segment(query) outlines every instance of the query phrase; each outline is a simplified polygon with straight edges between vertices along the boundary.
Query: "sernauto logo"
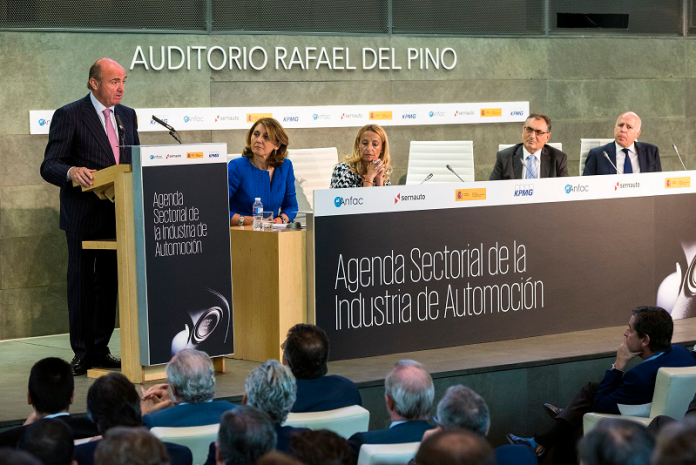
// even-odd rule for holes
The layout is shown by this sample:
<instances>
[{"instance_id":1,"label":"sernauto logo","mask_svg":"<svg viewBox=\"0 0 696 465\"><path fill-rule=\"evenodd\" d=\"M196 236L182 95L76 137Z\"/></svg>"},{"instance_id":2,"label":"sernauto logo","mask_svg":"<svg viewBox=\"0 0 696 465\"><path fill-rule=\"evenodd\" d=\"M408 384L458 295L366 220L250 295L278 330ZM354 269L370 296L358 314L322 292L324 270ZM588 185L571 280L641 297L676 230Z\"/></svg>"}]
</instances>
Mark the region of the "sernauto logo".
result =
<instances>
[{"instance_id":1,"label":"sernauto logo","mask_svg":"<svg viewBox=\"0 0 696 465\"><path fill-rule=\"evenodd\" d=\"M189 122L193 123L197 122L199 123L204 121L204 118L201 116L190 116L186 115L183 119L184 123L189 123Z\"/></svg>"},{"instance_id":2,"label":"sernauto logo","mask_svg":"<svg viewBox=\"0 0 696 465\"><path fill-rule=\"evenodd\" d=\"M182 154L167 154L167 157L165 158L178 159L182 158Z\"/></svg>"},{"instance_id":3,"label":"sernauto logo","mask_svg":"<svg viewBox=\"0 0 696 465\"><path fill-rule=\"evenodd\" d=\"M282 122L286 123L289 122L299 122L299 115L295 114L288 114L284 115Z\"/></svg>"},{"instance_id":4,"label":"sernauto logo","mask_svg":"<svg viewBox=\"0 0 696 465\"><path fill-rule=\"evenodd\" d=\"M218 152L209 152L208 157L209 158L218 158L220 157L220 153Z\"/></svg>"},{"instance_id":5,"label":"sernauto logo","mask_svg":"<svg viewBox=\"0 0 696 465\"><path fill-rule=\"evenodd\" d=\"M363 198L353 197L349 197L345 198L339 196L334 199L334 203L336 207L347 206L363 205Z\"/></svg>"},{"instance_id":6,"label":"sernauto logo","mask_svg":"<svg viewBox=\"0 0 696 465\"><path fill-rule=\"evenodd\" d=\"M240 119L241 118L237 115L217 115L214 120L214 122L239 121Z\"/></svg>"},{"instance_id":7,"label":"sernauto logo","mask_svg":"<svg viewBox=\"0 0 696 465\"><path fill-rule=\"evenodd\" d=\"M516 185L515 188L514 196L516 197L523 196L532 196L534 193L534 186L531 184L527 185Z\"/></svg>"},{"instance_id":8,"label":"sernauto logo","mask_svg":"<svg viewBox=\"0 0 696 465\"><path fill-rule=\"evenodd\" d=\"M429 117L443 117L445 116L445 112L443 111L431 111L427 114L429 114Z\"/></svg>"},{"instance_id":9,"label":"sernauto logo","mask_svg":"<svg viewBox=\"0 0 696 465\"><path fill-rule=\"evenodd\" d=\"M331 115L322 113L323 114L315 113L312 117L314 121L319 120L329 120L331 119Z\"/></svg>"},{"instance_id":10,"label":"sernauto logo","mask_svg":"<svg viewBox=\"0 0 696 465\"><path fill-rule=\"evenodd\" d=\"M566 193L566 194L575 193L582 193L589 192L590 188L589 189L589 185L583 185L579 184L575 185L567 184L564 189Z\"/></svg>"},{"instance_id":11,"label":"sernauto logo","mask_svg":"<svg viewBox=\"0 0 696 465\"><path fill-rule=\"evenodd\" d=\"M246 122L255 122L263 118L271 118L273 117L272 113L247 113L246 116Z\"/></svg>"},{"instance_id":12,"label":"sernauto logo","mask_svg":"<svg viewBox=\"0 0 696 465\"><path fill-rule=\"evenodd\" d=\"M417 114L415 113L406 113L402 114L402 119L407 120L414 120L417 118Z\"/></svg>"},{"instance_id":13,"label":"sernauto logo","mask_svg":"<svg viewBox=\"0 0 696 465\"><path fill-rule=\"evenodd\" d=\"M424 194L410 195L404 195L402 196L399 192L394 199L394 204L398 203L400 201L406 202L413 201L423 201L426 199L426 195Z\"/></svg>"},{"instance_id":14,"label":"sernauto logo","mask_svg":"<svg viewBox=\"0 0 696 465\"><path fill-rule=\"evenodd\" d=\"M204 158L204 153L202 152L187 152L187 159L200 159Z\"/></svg>"},{"instance_id":15,"label":"sernauto logo","mask_svg":"<svg viewBox=\"0 0 696 465\"><path fill-rule=\"evenodd\" d=\"M392 120L392 111L371 111L370 114L369 119L372 120Z\"/></svg>"},{"instance_id":16,"label":"sernauto logo","mask_svg":"<svg viewBox=\"0 0 696 465\"><path fill-rule=\"evenodd\" d=\"M455 117L474 116L476 114L474 110L456 110L454 114Z\"/></svg>"},{"instance_id":17,"label":"sernauto logo","mask_svg":"<svg viewBox=\"0 0 696 465\"><path fill-rule=\"evenodd\" d=\"M671 178L665 178L665 188L687 188L691 187L691 177L675 177Z\"/></svg>"},{"instance_id":18,"label":"sernauto logo","mask_svg":"<svg viewBox=\"0 0 696 465\"><path fill-rule=\"evenodd\" d=\"M51 119L46 119L42 118L38 120L38 122L39 126L43 126L51 124L50 123Z\"/></svg>"},{"instance_id":19,"label":"sernauto logo","mask_svg":"<svg viewBox=\"0 0 696 465\"><path fill-rule=\"evenodd\" d=\"M633 188L640 188L640 184L639 182L625 183L617 182L614 187L615 192L616 191L620 189Z\"/></svg>"},{"instance_id":20,"label":"sernauto logo","mask_svg":"<svg viewBox=\"0 0 696 465\"><path fill-rule=\"evenodd\" d=\"M341 116L341 120L346 119L346 120L351 119L361 119L364 117L362 113L342 113Z\"/></svg>"},{"instance_id":21,"label":"sernauto logo","mask_svg":"<svg viewBox=\"0 0 696 465\"><path fill-rule=\"evenodd\" d=\"M486 188L470 188L466 189L455 189L455 201L463 201L482 200L486 200Z\"/></svg>"}]
</instances>

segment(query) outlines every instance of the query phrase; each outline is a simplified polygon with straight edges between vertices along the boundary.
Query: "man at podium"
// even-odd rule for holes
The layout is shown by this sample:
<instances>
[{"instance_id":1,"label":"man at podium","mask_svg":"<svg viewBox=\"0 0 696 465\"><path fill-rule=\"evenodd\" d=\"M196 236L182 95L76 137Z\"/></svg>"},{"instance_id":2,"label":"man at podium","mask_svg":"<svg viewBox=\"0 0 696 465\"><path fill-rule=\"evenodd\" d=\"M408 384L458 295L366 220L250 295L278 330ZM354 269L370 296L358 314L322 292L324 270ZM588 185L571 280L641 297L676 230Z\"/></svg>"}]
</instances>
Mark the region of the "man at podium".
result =
<instances>
[{"instance_id":1,"label":"man at podium","mask_svg":"<svg viewBox=\"0 0 696 465\"><path fill-rule=\"evenodd\" d=\"M117 265L115 251L83 250L81 241L115 238L115 209L111 202L101 200L91 192L82 192L81 187L91 187L93 178L92 173L115 164L131 162L130 150L122 146L139 145L135 110L119 104L123 96L126 77L125 69L112 59L100 58L90 68L87 86L91 92L83 98L56 110L51 121L49 138L40 172L45 180L60 187L60 228L66 232L68 251L68 265L67 280L70 340L75 356L71 363L74 376L81 375L93 366L108 368L120 368L120 360L111 355L108 344L114 328L117 291ZM73 187L73 181L80 186Z\"/></svg>"}]
</instances>

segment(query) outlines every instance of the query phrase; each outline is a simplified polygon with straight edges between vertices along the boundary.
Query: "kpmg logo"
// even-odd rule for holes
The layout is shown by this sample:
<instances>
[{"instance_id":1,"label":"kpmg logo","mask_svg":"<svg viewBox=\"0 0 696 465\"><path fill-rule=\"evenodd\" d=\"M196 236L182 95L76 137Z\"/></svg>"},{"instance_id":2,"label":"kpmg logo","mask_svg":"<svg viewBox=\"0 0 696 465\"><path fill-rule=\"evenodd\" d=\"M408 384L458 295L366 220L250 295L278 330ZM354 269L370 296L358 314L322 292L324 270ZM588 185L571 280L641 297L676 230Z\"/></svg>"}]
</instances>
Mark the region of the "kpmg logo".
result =
<instances>
[{"instance_id":1,"label":"kpmg logo","mask_svg":"<svg viewBox=\"0 0 696 465\"><path fill-rule=\"evenodd\" d=\"M414 120L417 118L417 114L415 113L409 113L405 114L402 114L402 119L407 120Z\"/></svg>"},{"instance_id":2,"label":"kpmg logo","mask_svg":"<svg viewBox=\"0 0 696 465\"><path fill-rule=\"evenodd\" d=\"M510 116L524 116L525 114L524 110L514 109L510 111Z\"/></svg>"},{"instance_id":3,"label":"kpmg logo","mask_svg":"<svg viewBox=\"0 0 696 465\"><path fill-rule=\"evenodd\" d=\"M426 195L424 194L410 195L403 195L403 197L400 193L395 197L394 201L394 205L400 201L404 202L415 201L423 201L426 199Z\"/></svg>"},{"instance_id":4,"label":"kpmg logo","mask_svg":"<svg viewBox=\"0 0 696 465\"><path fill-rule=\"evenodd\" d=\"M429 117L443 117L445 116L445 112L441 111L430 111L429 113Z\"/></svg>"},{"instance_id":5,"label":"kpmg logo","mask_svg":"<svg viewBox=\"0 0 696 465\"><path fill-rule=\"evenodd\" d=\"M208 158L219 158L220 156L219 152L211 152L208 154Z\"/></svg>"},{"instance_id":6,"label":"kpmg logo","mask_svg":"<svg viewBox=\"0 0 696 465\"><path fill-rule=\"evenodd\" d=\"M527 197L529 196L533 196L534 192L534 186L531 184L527 185L516 185L515 188L514 196L517 197L523 196Z\"/></svg>"},{"instance_id":7,"label":"kpmg logo","mask_svg":"<svg viewBox=\"0 0 696 465\"><path fill-rule=\"evenodd\" d=\"M51 124L50 123L51 119L45 120L47 119L42 118L38 120L38 122L39 126L43 126Z\"/></svg>"},{"instance_id":8,"label":"kpmg logo","mask_svg":"<svg viewBox=\"0 0 696 465\"><path fill-rule=\"evenodd\" d=\"M625 183L617 182L614 188L615 192L616 191L620 189L633 188L640 188L640 183L638 182Z\"/></svg>"},{"instance_id":9,"label":"kpmg logo","mask_svg":"<svg viewBox=\"0 0 696 465\"><path fill-rule=\"evenodd\" d=\"M201 116L191 116L186 115L183 119L184 123L195 122L203 122L204 120L205 119Z\"/></svg>"},{"instance_id":10,"label":"kpmg logo","mask_svg":"<svg viewBox=\"0 0 696 465\"><path fill-rule=\"evenodd\" d=\"M353 197L349 197L345 198L339 196L334 199L334 203L337 208L343 206L348 206L363 205L363 198Z\"/></svg>"},{"instance_id":11,"label":"kpmg logo","mask_svg":"<svg viewBox=\"0 0 696 465\"><path fill-rule=\"evenodd\" d=\"M299 122L299 116L296 114L288 114L283 117L283 121L284 123L291 122Z\"/></svg>"},{"instance_id":12,"label":"kpmg logo","mask_svg":"<svg viewBox=\"0 0 696 465\"><path fill-rule=\"evenodd\" d=\"M589 192L590 188L589 189L589 185L583 185L579 184L575 185L567 184L564 189L566 193L566 194L575 193L582 193Z\"/></svg>"}]
</instances>

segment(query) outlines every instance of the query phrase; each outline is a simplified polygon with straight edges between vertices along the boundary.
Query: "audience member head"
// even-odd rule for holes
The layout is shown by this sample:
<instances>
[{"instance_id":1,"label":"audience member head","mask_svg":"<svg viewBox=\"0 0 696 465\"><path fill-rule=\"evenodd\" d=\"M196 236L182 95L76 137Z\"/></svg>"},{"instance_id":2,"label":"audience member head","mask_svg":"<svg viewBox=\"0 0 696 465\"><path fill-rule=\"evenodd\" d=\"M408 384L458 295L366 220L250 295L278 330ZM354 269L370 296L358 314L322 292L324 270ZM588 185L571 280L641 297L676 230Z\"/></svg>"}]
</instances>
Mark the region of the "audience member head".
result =
<instances>
[{"instance_id":1,"label":"audience member head","mask_svg":"<svg viewBox=\"0 0 696 465\"><path fill-rule=\"evenodd\" d=\"M392 170L388 137L386 131L380 126L376 124L369 124L362 127L357 134L354 141L353 150L351 155L346 156L345 162L359 174L363 175L366 169L367 163L373 162L378 159L383 165L385 169L385 180Z\"/></svg>"},{"instance_id":2,"label":"audience member head","mask_svg":"<svg viewBox=\"0 0 696 465\"><path fill-rule=\"evenodd\" d=\"M455 385L448 388L445 394L437 406L437 423L445 429L459 428L471 431L483 437L487 436L490 426L490 418L489 409L485 401L481 396L471 389L462 385Z\"/></svg>"},{"instance_id":3,"label":"audience member head","mask_svg":"<svg viewBox=\"0 0 696 465\"><path fill-rule=\"evenodd\" d=\"M643 425L635 422L619 419L603 419L588 433L582 438L578 446L579 459L582 465L648 465L655 445L655 440Z\"/></svg>"},{"instance_id":4,"label":"audience member head","mask_svg":"<svg viewBox=\"0 0 696 465\"><path fill-rule=\"evenodd\" d=\"M0 465L43 465L40 461L32 455L24 451L20 450L4 447L0 449Z\"/></svg>"},{"instance_id":5,"label":"audience member head","mask_svg":"<svg viewBox=\"0 0 696 465\"><path fill-rule=\"evenodd\" d=\"M73 431L61 420L49 418L44 418L27 426L22 437L18 443L17 448L28 452L41 461L45 465L69 465L73 463L74 443Z\"/></svg>"},{"instance_id":6,"label":"audience member head","mask_svg":"<svg viewBox=\"0 0 696 465\"><path fill-rule=\"evenodd\" d=\"M218 465L228 464L233 465L253 465L264 454L274 449L277 441L277 436L274 425L265 413L252 407L243 405L224 413L221 419L217 443L216 461Z\"/></svg>"},{"instance_id":7,"label":"audience member head","mask_svg":"<svg viewBox=\"0 0 696 465\"><path fill-rule=\"evenodd\" d=\"M245 382L245 386L247 405L258 409L266 413L274 424L280 424L284 422L296 399L296 381L289 368L272 358L256 368L250 373Z\"/></svg>"},{"instance_id":8,"label":"audience member head","mask_svg":"<svg viewBox=\"0 0 696 465\"><path fill-rule=\"evenodd\" d=\"M297 324L288 331L286 339L283 345L283 362L289 366L296 379L314 379L325 375L328 371L327 364L329 353L329 341L325 332L317 326L309 324Z\"/></svg>"},{"instance_id":9,"label":"audience member head","mask_svg":"<svg viewBox=\"0 0 696 465\"><path fill-rule=\"evenodd\" d=\"M642 342L648 346L650 351L654 353L661 352L670 348L673 332L673 322L670 314L665 310L659 307L647 306L638 307L632 311L632 316L629 322L629 328L625 334L628 338L632 328L636 332L637 338L636 345ZM629 347L634 352L638 352L637 348Z\"/></svg>"},{"instance_id":10,"label":"audience member head","mask_svg":"<svg viewBox=\"0 0 696 465\"><path fill-rule=\"evenodd\" d=\"M354 462L351 452L350 447L347 440L334 432L327 430L318 430L316 431L301 431L294 434L291 440L289 451L291 455L299 460L305 465L349 465Z\"/></svg>"},{"instance_id":11,"label":"audience member head","mask_svg":"<svg viewBox=\"0 0 696 465\"><path fill-rule=\"evenodd\" d=\"M289 137L284 129L278 121L272 118L261 118L254 123L246 134L246 145L243 150L242 155L253 160L254 155L266 155L258 150L259 149L254 142L258 137L273 144L273 148L271 154L267 157L269 167L277 167L281 165L287 156L287 150L289 143ZM267 148L263 144L262 149Z\"/></svg>"},{"instance_id":12,"label":"audience member head","mask_svg":"<svg viewBox=\"0 0 696 465\"><path fill-rule=\"evenodd\" d=\"M529 115L523 126L522 141L525 149L531 154L533 154L542 149L546 143L550 140L552 127L551 120L548 116L541 114L535 113Z\"/></svg>"},{"instance_id":13,"label":"audience member head","mask_svg":"<svg viewBox=\"0 0 696 465\"><path fill-rule=\"evenodd\" d=\"M40 416L67 411L73 399L74 391L74 381L70 364L60 358L50 357L41 360L34 364L30 373L28 385L28 401Z\"/></svg>"},{"instance_id":14,"label":"audience member head","mask_svg":"<svg viewBox=\"0 0 696 465\"><path fill-rule=\"evenodd\" d=\"M615 125L614 132L615 141L622 147L627 148L632 145L641 132L641 118L635 113L630 111L622 114L618 117Z\"/></svg>"},{"instance_id":15,"label":"audience member head","mask_svg":"<svg viewBox=\"0 0 696 465\"><path fill-rule=\"evenodd\" d=\"M271 451L262 456L256 463L256 465L305 465L301 463L301 462L287 454L276 451Z\"/></svg>"},{"instance_id":16,"label":"audience member head","mask_svg":"<svg viewBox=\"0 0 696 465\"><path fill-rule=\"evenodd\" d=\"M496 461L493 449L482 436L462 429L450 429L435 433L422 442L415 457L416 465L495 465Z\"/></svg>"},{"instance_id":17,"label":"audience member head","mask_svg":"<svg viewBox=\"0 0 696 465\"><path fill-rule=\"evenodd\" d=\"M114 372L96 379L88 391L87 398L87 411L89 416L96 425L99 431L103 434L113 427L120 426L136 427L141 425L140 397L134 386L122 373Z\"/></svg>"},{"instance_id":18,"label":"audience member head","mask_svg":"<svg viewBox=\"0 0 696 465\"><path fill-rule=\"evenodd\" d=\"M160 440L147 430L141 427L116 427L108 431L104 439L100 441L95 452L95 465L168 465L170 461L168 454L164 445Z\"/></svg>"},{"instance_id":19,"label":"audience member head","mask_svg":"<svg viewBox=\"0 0 696 465\"><path fill-rule=\"evenodd\" d=\"M696 463L696 421L687 418L683 422L673 423L664 428L657 437L657 441L652 461L652 465L691 465Z\"/></svg>"},{"instance_id":20,"label":"audience member head","mask_svg":"<svg viewBox=\"0 0 696 465\"><path fill-rule=\"evenodd\" d=\"M166 372L172 397L175 402L185 402L191 404L203 403L214 399L216 381L212 361L206 353L195 349L185 348L176 353L167 365Z\"/></svg>"},{"instance_id":21,"label":"audience member head","mask_svg":"<svg viewBox=\"0 0 696 465\"><path fill-rule=\"evenodd\" d=\"M385 400L389 411L392 416L395 414L405 420L421 420L427 418L432 407L434 398L434 386L430 374L424 369L422 364L412 360L399 360L385 379Z\"/></svg>"}]
</instances>

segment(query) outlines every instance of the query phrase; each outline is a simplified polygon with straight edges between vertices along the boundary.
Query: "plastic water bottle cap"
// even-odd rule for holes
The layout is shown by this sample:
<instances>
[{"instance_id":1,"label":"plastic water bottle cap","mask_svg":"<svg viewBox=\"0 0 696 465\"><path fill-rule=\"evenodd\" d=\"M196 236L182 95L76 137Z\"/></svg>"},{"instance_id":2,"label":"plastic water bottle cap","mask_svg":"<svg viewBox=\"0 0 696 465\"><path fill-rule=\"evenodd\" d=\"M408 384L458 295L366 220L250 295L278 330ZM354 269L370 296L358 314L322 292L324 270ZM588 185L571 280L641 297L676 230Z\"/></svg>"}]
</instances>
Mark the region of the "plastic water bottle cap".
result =
<instances>
[{"instance_id":1,"label":"plastic water bottle cap","mask_svg":"<svg viewBox=\"0 0 696 465\"><path fill-rule=\"evenodd\" d=\"M256 201L260 201L261 200L260 197L256 197L255 200Z\"/></svg>"}]
</instances>

